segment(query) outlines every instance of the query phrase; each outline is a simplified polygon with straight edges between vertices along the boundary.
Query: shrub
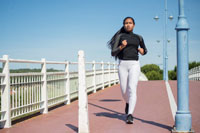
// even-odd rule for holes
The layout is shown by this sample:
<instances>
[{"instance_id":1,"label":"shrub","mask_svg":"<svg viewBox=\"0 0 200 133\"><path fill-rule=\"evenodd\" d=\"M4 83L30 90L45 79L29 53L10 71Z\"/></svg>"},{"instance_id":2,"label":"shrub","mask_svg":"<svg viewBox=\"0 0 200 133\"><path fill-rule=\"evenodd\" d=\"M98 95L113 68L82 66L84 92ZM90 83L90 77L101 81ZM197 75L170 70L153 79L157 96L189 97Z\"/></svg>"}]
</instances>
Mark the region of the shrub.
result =
<instances>
[{"instance_id":1,"label":"shrub","mask_svg":"<svg viewBox=\"0 0 200 133\"><path fill-rule=\"evenodd\" d=\"M172 70L168 72L169 80L177 80L177 76L175 71Z\"/></svg>"},{"instance_id":2,"label":"shrub","mask_svg":"<svg viewBox=\"0 0 200 133\"><path fill-rule=\"evenodd\" d=\"M146 73L146 75L149 81L150 80L161 80L162 79L162 75L158 72L160 71L156 71L152 70L154 71L150 71Z\"/></svg>"}]
</instances>

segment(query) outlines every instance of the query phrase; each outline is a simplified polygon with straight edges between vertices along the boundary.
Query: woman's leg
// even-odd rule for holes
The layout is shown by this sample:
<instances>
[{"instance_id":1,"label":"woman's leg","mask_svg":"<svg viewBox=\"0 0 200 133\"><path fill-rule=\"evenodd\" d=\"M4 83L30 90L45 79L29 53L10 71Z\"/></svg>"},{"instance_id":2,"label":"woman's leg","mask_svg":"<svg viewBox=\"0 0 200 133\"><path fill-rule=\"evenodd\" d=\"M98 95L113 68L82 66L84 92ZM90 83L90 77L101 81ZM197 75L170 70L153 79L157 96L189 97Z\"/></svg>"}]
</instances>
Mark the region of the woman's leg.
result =
<instances>
[{"instance_id":1,"label":"woman's leg","mask_svg":"<svg viewBox=\"0 0 200 133\"><path fill-rule=\"evenodd\" d=\"M133 114L135 108L137 96L136 93L138 81L140 73L140 65L139 61L134 61L133 64L132 63L129 67L128 80L128 84L127 88L128 86L129 96L129 109L128 114Z\"/></svg>"},{"instance_id":2,"label":"woman's leg","mask_svg":"<svg viewBox=\"0 0 200 133\"><path fill-rule=\"evenodd\" d=\"M119 65L118 74L119 74L120 86L122 95L126 103L130 102L129 101L128 94L127 84L128 78L128 67L126 63L127 62L120 61Z\"/></svg>"}]
</instances>

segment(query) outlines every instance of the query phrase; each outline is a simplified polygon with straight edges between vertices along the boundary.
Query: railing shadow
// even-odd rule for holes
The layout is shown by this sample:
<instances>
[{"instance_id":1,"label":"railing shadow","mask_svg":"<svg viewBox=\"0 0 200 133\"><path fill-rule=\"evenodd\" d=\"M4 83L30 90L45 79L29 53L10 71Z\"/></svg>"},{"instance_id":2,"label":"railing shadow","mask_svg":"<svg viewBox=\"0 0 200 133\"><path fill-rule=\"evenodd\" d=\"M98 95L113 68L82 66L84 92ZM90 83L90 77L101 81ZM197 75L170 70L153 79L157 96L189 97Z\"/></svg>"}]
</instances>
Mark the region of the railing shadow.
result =
<instances>
[{"instance_id":1,"label":"railing shadow","mask_svg":"<svg viewBox=\"0 0 200 133\"><path fill-rule=\"evenodd\" d=\"M87 103L90 105L106 110L111 112L113 113L105 112L95 113L96 116L102 116L112 118L121 120L125 122L126 120L126 115L122 113L106 108L92 103ZM140 118L134 117L135 120L138 120L144 123L149 124L162 128L166 129L170 131L174 128L173 127L159 123L152 121L145 120Z\"/></svg>"},{"instance_id":2,"label":"railing shadow","mask_svg":"<svg viewBox=\"0 0 200 133\"><path fill-rule=\"evenodd\" d=\"M23 115L16 118L18 119L16 119L12 121L11 120L12 125L14 125L18 123L22 122L29 119L36 117L40 115L41 115L43 114L39 112L41 111L37 111L33 112L28 115ZM49 112L59 108L60 107L64 106L66 104L62 103L60 104L59 104L49 108L48 110Z\"/></svg>"},{"instance_id":3,"label":"railing shadow","mask_svg":"<svg viewBox=\"0 0 200 133\"><path fill-rule=\"evenodd\" d=\"M11 121L12 125L15 125L16 124L24 121L38 116L42 114L38 111L36 112L34 112L27 116L22 116L19 118L15 120Z\"/></svg>"}]
</instances>

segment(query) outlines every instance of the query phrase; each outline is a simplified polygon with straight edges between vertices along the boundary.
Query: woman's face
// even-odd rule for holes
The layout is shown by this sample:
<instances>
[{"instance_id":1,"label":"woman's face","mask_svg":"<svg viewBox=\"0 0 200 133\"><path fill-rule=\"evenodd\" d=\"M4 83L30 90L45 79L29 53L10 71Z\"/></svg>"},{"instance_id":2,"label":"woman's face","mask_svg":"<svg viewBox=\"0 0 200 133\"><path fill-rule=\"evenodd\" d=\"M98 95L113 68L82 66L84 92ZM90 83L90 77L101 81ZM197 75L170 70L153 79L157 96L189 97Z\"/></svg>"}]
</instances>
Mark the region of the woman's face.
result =
<instances>
[{"instance_id":1,"label":"woman's face","mask_svg":"<svg viewBox=\"0 0 200 133\"><path fill-rule=\"evenodd\" d=\"M129 18L125 20L124 27L127 32L132 32L135 25L134 24L132 20L132 19Z\"/></svg>"}]
</instances>

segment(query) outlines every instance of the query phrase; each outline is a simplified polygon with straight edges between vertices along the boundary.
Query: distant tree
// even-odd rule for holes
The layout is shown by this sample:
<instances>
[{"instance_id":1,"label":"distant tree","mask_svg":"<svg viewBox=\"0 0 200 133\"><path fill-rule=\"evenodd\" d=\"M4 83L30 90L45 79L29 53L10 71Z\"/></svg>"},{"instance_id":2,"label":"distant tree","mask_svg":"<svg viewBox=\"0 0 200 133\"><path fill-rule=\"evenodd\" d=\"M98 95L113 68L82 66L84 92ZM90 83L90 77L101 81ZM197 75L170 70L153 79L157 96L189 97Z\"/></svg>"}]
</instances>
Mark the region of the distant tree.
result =
<instances>
[{"instance_id":1,"label":"distant tree","mask_svg":"<svg viewBox=\"0 0 200 133\"><path fill-rule=\"evenodd\" d=\"M35 72L40 72L42 70L40 69L31 69L24 68L20 69L12 69L11 68L10 73L22 73Z\"/></svg>"},{"instance_id":2,"label":"distant tree","mask_svg":"<svg viewBox=\"0 0 200 133\"><path fill-rule=\"evenodd\" d=\"M48 71L46 72L58 72L62 70L58 70L51 68L46 70Z\"/></svg>"},{"instance_id":3,"label":"distant tree","mask_svg":"<svg viewBox=\"0 0 200 133\"><path fill-rule=\"evenodd\" d=\"M189 65L189 70L196 67L200 66L200 62L192 61L194 62L190 62Z\"/></svg>"},{"instance_id":4,"label":"distant tree","mask_svg":"<svg viewBox=\"0 0 200 133\"><path fill-rule=\"evenodd\" d=\"M169 80L177 80L177 76L175 71L173 70L169 71L168 72Z\"/></svg>"},{"instance_id":5,"label":"distant tree","mask_svg":"<svg viewBox=\"0 0 200 133\"><path fill-rule=\"evenodd\" d=\"M154 64L146 64L148 65L144 65L141 69L141 71L145 74L151 71L161 72L160 71L160 70L159 66L158 66Z\"/></svg>"},{"instance_id":6,"label":"distant tree","mask_svg":"<svg viewBox=\"0 0 200 133\"><path fill-rule=\"evenodd\" d=\"M153 71L155 70L151 71L150 71L146 73L147 78L150 80L161 80L162 79L162 75L157 71Z\"/></svg>"},{"instance_id":7,"label":"distant tree","mask_svg":"<svg viewBox=\"0 0 200 133\"><path fill-rule=\"evenodd\" d=\"M169 79L172 80L177 80L177 66L175 66L173 71L169 71L168 75L169 73ZM189 70L198 66L200 66L200 62L192 61L194 62L190 62L189 65Z\"/></svg>"},{"instance_id":8,"label":"distant tree","mask_svg":"<svg viewBox=\"0 0 200 133\"><path fill-rule=\"evenodd\" d=\"M37 72L41 72L41 69L35 69L37 68L31 69L23 68L21 69L12 69L11 68L10 73L24 73ZM58 72L63 70L58 70L51 68L46 70L48 71L46 72ZM2 72L2 68L0 68L0 72Z\"/></svg>"},{"instance_id":9,"label":"distant tree","mask_svg":"<svg viewBox=\"0 0 200 133\"><path fill-rule=\"evenodd\" d=\"M189 70L196 67L200 66L200 62L192 61L194 62L190 62L189 65ZM175 73L177 70L177 66L175 66L174 69Z\"/></svg>"},{"instance_id":10,"label":"distant tree","mask_svg":"<svg viewBox=\"0 0 200 133\"><path fill-rule=\"evenodd\" d=\"M163 74L163 70L160 70L159 72L162 76Z\"/></svg>"},{"instance_id":11,"label":"distant tree","mask_svg":"<svg viewBox=\"0 0 200 133\"><path fill-rule=\"evenodd\" d=\"M158 65L152 64L146 64L148 65L144 65L141 69L141 71L145 74L149 81L150 80L162 80L162 76L163 70L160 69Z\"/></svg>"},{"instance_id":12,"label":"distant tree","mask_svg":"<svg viewBox=\"0 0 200 133\"><path fill-rule=\"evenodd\" d=\"M174 72L177 72L177 66L174 67Z\"/></svg>"}]
</instances>

